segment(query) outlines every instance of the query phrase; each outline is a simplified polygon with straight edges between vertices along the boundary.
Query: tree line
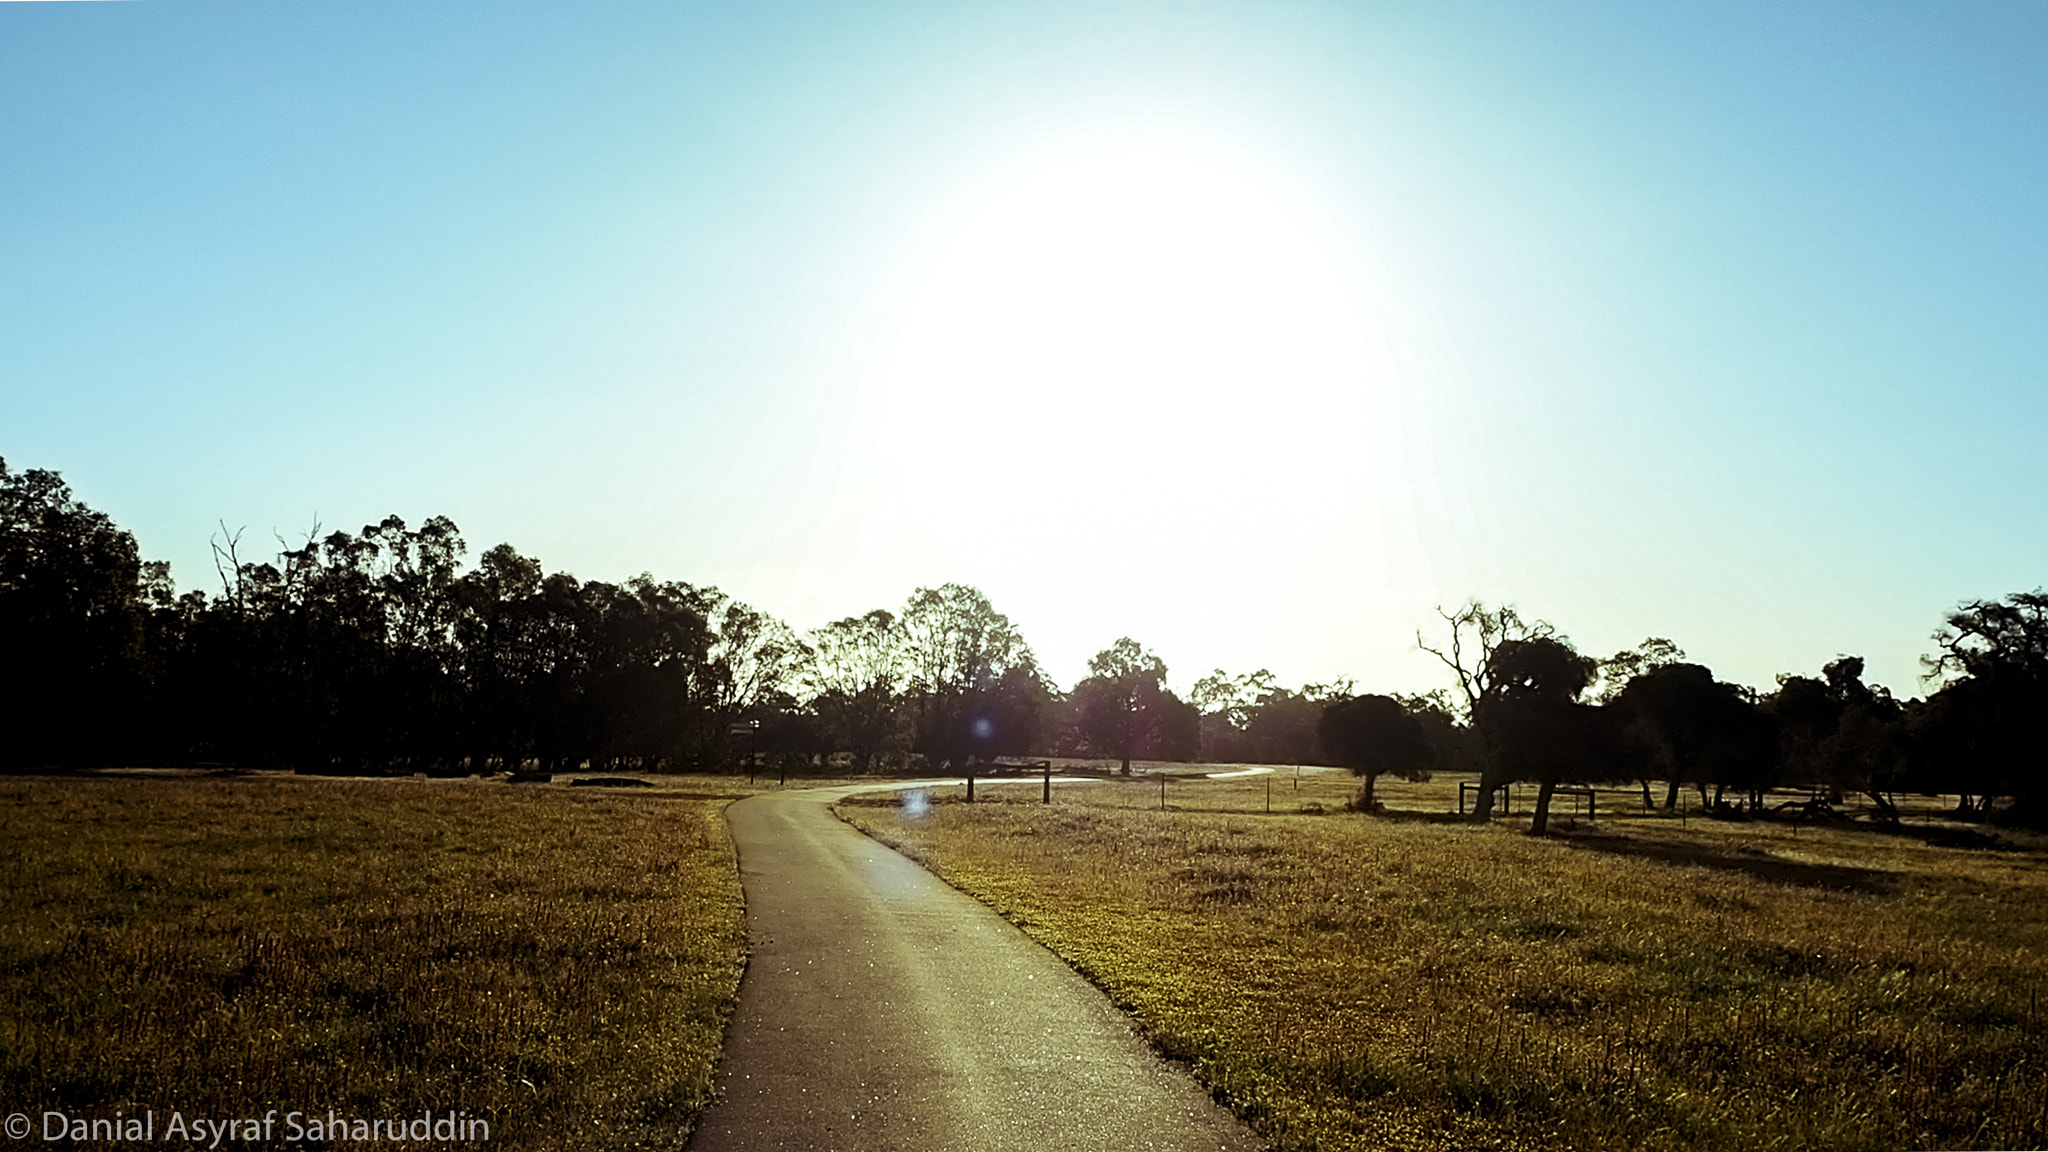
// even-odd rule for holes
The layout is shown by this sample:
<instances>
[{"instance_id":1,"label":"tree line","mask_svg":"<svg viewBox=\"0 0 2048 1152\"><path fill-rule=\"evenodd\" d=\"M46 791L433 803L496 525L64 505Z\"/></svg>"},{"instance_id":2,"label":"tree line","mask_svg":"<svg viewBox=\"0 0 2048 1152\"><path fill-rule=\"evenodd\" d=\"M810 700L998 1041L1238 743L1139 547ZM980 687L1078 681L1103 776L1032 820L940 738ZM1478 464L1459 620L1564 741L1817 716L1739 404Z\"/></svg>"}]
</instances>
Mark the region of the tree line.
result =
<instances>
[{"instance_id":1,"label":"tree line","mask_svg":"<svg viewBox=\"0 0 2048 1152\"><path fill-rule=\"evenodd\" d=\"M1519 783L1537 786L1532 832L1545 832L1551 801L1561 786L1639 785L1645 808L1674 808L1684 788L1697 788L1702 805L1711 813L1752 816L1793 809L1803 817L1828 815L1846 794L1862 794L1880 819L1896 821L1899 794L1957 796L1957 815L1978 817L1993 808L2035 822L2048 814L2048 596L2039 591L1964 603L1932 635L1937 651L1921 659L1935 690L1923 698L1899 700L1884 686L1865 683L1863 658L1841 655L1816 675L1782 674L1769 692L1719 680L1668 640L1657 637L1603 659L1583 655L1551 624L1475 601L1442 615L1446 629L1436 642L1418 633L1417 645L1441 661L1457 682L1461 765L1481 773L1475 818L1485 820L1503 786ZM1325 714L1326 747L1368 779L1381 774L1420 775L1445 759L1410 710L1382 708L1368 717L1358 712L1362 699ZM1787 787L1806 791L1803 799L1771 801L1768 794Z\"/></svg>"},{"instance_id":2,"label":"tree line","mask_svg":"<svg viewBox=\"0 0 2048 1152\"><path fill-rule=\"evenodd\" d=\"M1067 694L1049 682L1020 632L980 591L957 583L917 589L904 605L834 622L805 634L715 588L641 575L619 583L582 581L500 543L466 566L467 546L453 521L437 516L414 528L395 514L355 532L314 530L263 559L247 555L239 532L214 538L217 590L176 593L167 563L142 561L132 534L78 501L55 471L12 471L0 460L0 717L0 767L160 762L271 765L319 771L663 769L734 764L741 756L813 764L835 757L859 767L969 766L1002 757L1054 752L1198 758L1200 720L1163 687L1164 667L1118 665L1122 646L1098 657L1099 671ZM1264 738L1255 701L1246 721L1278 752L1305 749L1298 731ZM1111 716L1114 687L1128 689L1134 716ZM1154 730L1168 705L1187 720Z\"/></svg>"},{"instance_id":3,"label":"tree line","mask_svg":"<svg viewBox=\"0 0 2048 1152\"><path fill-rule=\"evenodd\" d=\"M1769 693L1722 682L1661 638L1603 659L1583 656L1551 625L1475 602L1445 614L1443 635L1416 641L1445 664L1457 687L1421 695L1359 695L1350 680L1285 689L1267 671L1201 677L1184 698L1167 688L1165 663L1134 640L1121 637L1090 660L1089 674L1065 692L1049 681L1019 630L976 589L955 583L916 589L906 601L802 633L717 589L643 575L618 583L580 580L499 543L470 565L458 526L441 516L414 528L395 515L353 533L311 531L262 560L244 555L240 533L215 537L217 590L177 594L166 563L142 561L132 535L76 499L55 471L12 471L0 466L0 767L143 763L270 765L317 771L661 770L732 765L744 758L808 765L968 771L1002 757L1068 755L1134 759L1347 764L1364 777L1363 807L1377 777L1453 769L1480 772L1482 815L1502 784L1535 783L1539 831L1556 788L1585 783L1639 783L1646 806L1675 805L1682 787L1756 812L1774 787L1806 785L1825 798L1861 792L1885 813L1902 791L1960 796L1959 807L2039 809L2048 726L2048 597L2038 592L1967 604L1950 614L1926 663L1939 689L1909 701L1862 680L1862 660L1843 656L1812 676L1784 675Z\"/></svg>"}]
</instances>

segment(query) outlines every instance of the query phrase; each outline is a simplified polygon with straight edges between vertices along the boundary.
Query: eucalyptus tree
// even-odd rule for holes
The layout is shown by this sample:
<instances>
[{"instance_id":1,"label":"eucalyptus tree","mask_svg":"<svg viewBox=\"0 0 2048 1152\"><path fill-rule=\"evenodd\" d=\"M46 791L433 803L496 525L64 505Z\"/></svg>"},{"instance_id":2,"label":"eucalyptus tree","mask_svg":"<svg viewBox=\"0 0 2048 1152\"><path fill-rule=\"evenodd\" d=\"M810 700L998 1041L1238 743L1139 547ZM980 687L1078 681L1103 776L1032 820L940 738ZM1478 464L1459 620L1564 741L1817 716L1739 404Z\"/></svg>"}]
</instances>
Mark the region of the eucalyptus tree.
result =
<instances>
[{"instance_id":1,"label":"eucalyptus tree","mask_svg":"<svg viewBox=\"0 0 2048 1152\"><path fill-rule=\"evenodd\" d=\"M703 664L714 641L689 585L678 582L658 582L644 572L621 585L593 584L585 587L593 615L587 694L596 716L593 728L597 736L590 754L621 764L650 768L664 766L669 759L689 753L692 734L689 688L691 674Z\"/></svg>"},{"instance_id":2,"label":"eucalyptus tree","mask_svg":"<svg viewBox=\"0 0 2048 1152\"><path fill-rule=\"evenodd\" d=\"M1507 687L1501 680L1503 665L1495 658L1503 645L1557 638L1556 629L1546 621L1526 621L1511 604L1492 610L1476 597L1454 611L1436 610L1450 628L1444 640L1431 646L1417 630L1417 648L1436 657L1453 673L1463 700L1465 717L1477 737L1482 767L1481 789L1472 819L1482 822L1490 820L1496 788L1508 780L1499 724L1490 722L1487 705L1500 699Z\"/></svg>"},{"instance_id":3,"label":"eucalyptus tree","mask_svg":"<svg viewBox=\"0 0 2048 1152\"><path fill-rule=\"evenodd\" d=\"M1364 812L1375 812L1374 785L1379 776L1388 773L1407 780L1425 780L1437 758L1422 724L1397 697L1368 694L1340 699L1324 706L1318 725L1319 744L1329 756L1364 781L1355 807Z\"/></svg>"},{"instance_id":4,"label":"eucalyptus tree","mask_svg":"<svg viewBox=\"0 0 2048 1152\"><path fill-rule=\"evenodd\" d=\"M2048 819L2048 591L2010 593L2004 600L1970 600L1949 614L1933 638L1940 651L1921 658L1930 678L1947 681L1929 700L1931 724L1925 725L1930 763L1948 770L1958 782L1955 791L1972 790L1985 797L2005 795L2031 820Z\"/></svg>"},{"instance_id":5,"label":"eucalyptus tree","mask_svg":"<svg viewBox=\"0 0 2048 1152\"><path fill-rule=\"evenodd\" d=\"M1457 707L1451 702L1449 689L1440 688L1421 693L1393 694L1422 728L1435 769L1466 771L1481 767L1481 757L1476 744L1476 737L1469 725L1460 721Z\"/></svg>"},{"instance_id":6,"label":"eucalyptus tree","mask_svg":"<svg viewBox=\"0 0 2048 1152\"><path fill-rule=\"evenodd\" d=\"M911 710L913 747L933 764L948 763L965 770L975 758L1030 745L1036 733L1016 731L1017 724L1034 724L1036 708L1018 697L1047 692L1035 659L1019 631L978 589L950 582L935 589L920 587L913 592L899 620L903 672Z\"/></svg>"},{"instance_id":7,"label":"eucalyptus tree","mask_svg":"<svg viewBox=\"0 0 2048 1152\"><path fill-rule=\"evenodd\" d=\"M1867 796L1882 817L1898 819L1890 793L1908 782L1916 766L1924 768L1929 760L1914 747L1915 726L1904 708L1884 686L1863 684L1863 658L1844 655L1824 666L1819 677L1780 675L1777 689L1760 703L1775 727L1779 773L1831 793L1860 792Z\"/></svg>"},{"instance_id":8,"label":"eucalyptus tree","mask_svg":"<svg viewBox=\"0 0 2048 1152\"><path fill-rule=\"evenodd\" d=\"M1581 701L1595 679L1602 662L1580 654L1549 622L1525 620L1512 605L1491 610L1475 598L1453 612L1438 611L1450 627L1447 638L1433 647L1417 634L1417 647L1435 656L1453 672L1465 701L1468 723L1478 739L1482 771L1474 820L1490 819L1496 788L1515 780L1533 780L1539 787L1531 833L1546 833L1549 807L1558 786L1574 780L1614 778L1626 770L1627 746L1613 712Z\"/></svg>"},{"instance_id":9,"label":"eucalyptus tree","mask_svg":"<svg viewBox=\"0 0 2048 1152\"><path fill-rule=\"evenodd\" d=\"M1600 662L1598 679L1588 692L1602 706L1612 706L1633 679L1684 660L1685 652L1668 638L1647 637L1636 647L1619 651ZM1645 810L1653 810L1656 804L1651 788L1651 766L1657 761L1650 755L1638 755L1633 761L1644 770L1636 774L1635 781L1640 787Z\"/></svg>"},{"instance_id":10,"label":"eucalyptus tree","mask_svg":"<svg viewBox=\"0 0 2048 1152\"><path fill-rule=\"evenodd\" d=\"M696 754L709 758L722 743L731 724L752 712L774 708L798 685L810 658L808 648L783 621L737 600L714 587L688 588L691 605L707 623L709 640L703 659L689 678L689 698L696 716Z\"/></svg>"},{"instance_id":11,"label":"eucalyptus tree","mask_svg":"<svg viewBox=\"0 0 2048 1152\"><path fill-rule=\"evenodd\" d=\"M1599 662L1598 678L1588 692L1596 702L1604 705L1613 701L1635 677L1684 660L1685 652L1668 638L1648 637L1634 648L1622 650Z\"/></svg>"},{"instance_id":12,"label":"eucalyptus tree","mask_svg":"<svg viewBox=\"0 0 2048 1152\"><path fill-rule=\"evenodd\" d=\"M1579 700L1594 679L1599 662L1576 652L1566 640L1553 634L1523 639L1502 639L1490 652L1485 670L1487 686L1474 711L1474 725L1486 736L1489 752L1481 790L1488 794L1495 785L1515 780L1534 780L1539 786L1530 832L1536 836L1546 834L1550 804L1560 783L1609 777L1621 750L1608 712Z\"/></svg>"},{"instance_id":13,"label":"eucalyptus tree","mask_svg":"<svg viewBox=\"0 0 2048 1152\"><path fill-rule=\"evenodd\" d=\"M464 703L460 734L471 765L480 769L495 761L514 767L539 753L539 692L568 638L554 634L567 624L543 610L542 590L545 574L539 561L521 554L509 543L498 544L481 555L475 570L459 578L453 591L457 606L454 637L460 653Z\"/></svg>"},{"instance_id":14,"label":"eucalyptus tree","mask_svg":"<svg viewBox=\"0 0 2048 1152\"><path fill-rule=\"evenodd\" d=\"M1200 754L1203 759L1214 762L1252 761L1256 758L1248 732L1259 704L1270 697L1277 687L1273 673L1265 669L1233 677L1221 668L1195 682L1186 699L1199 716Z\"/></svg>"},{"instance_id":15,"label":"eucalyptus tree","mask_svg":"<svg viewBox=\"0 0 2048 1152\"><path fill-rule=\"evenodd\" d=\"M1707 783L1723 790L1731 786L1743 789L1754 805L1776 781L1781 767L1779 719L1793 718L1792 710L1777 719L1754 701L1746 687L1716 680L1710 670L1701 665L1681 661L1664 664L1634 675L1611 701L1645 751L1644 764L1661 768L1668 783L1663 807L1675 809L1681 786L1691 782L1700 788L1704 802ZM1828 723L1832 728L1835 712L1829 712ZM1786 699L1798 697L1795 689Z\"/></svg>"},{"instance_id":16,"label":"eucalyptus tree","mask_svg":"<svg viewBox=\"0 0 2048 1152\"><path fill-rule=\"evenodd\" d=\"M1183 759L1199 748L1199 714L1165 688L1166 667L1158 656L1125 636L1090 659L1090 675L1075 686L1073 696L1078 706L1081 725L1092 748L1120 759L1122 774L1129 775L1133 756L1155 756L1165 759Z\"/></svg>"},{"instance_id":17,"label":"eucalyptus tree","mask_svg":"<svg viewBox=\"0 0 2048 1152\"><path fill-rule=\"evenodd\" d=\"M1319 746L1318 727L1323 710L1330 704L1352 697L1354 685L1347 677L1325 684L1307 684L1297 691L1281 687L1269 669L1233 677L1220 669L1196 682L1187 699L1199 718L1200 754L1206 760L1285 764L1321 763L1328 759Z\"/></svg>"},{"instance_id":18,"label":"eucalyptus tree","mask_svg":"<svg viewBox=\"0 0 2048 1152\"><path fill-rule=\"evenodd\" d=\"M460 610L455 588L467 547L455 523L448 516L430 516L417 530L409 529L402 519L393 514L374 526L365 526L360 536L375 546L372 568L376 598L380 600L387 675L366 697L370 711L358 719L368 723L380 722L386 734L385 759L420 759L438 763L457 758L463 751L456 737L461 707L460 655L456 647L454 625Z\"/></svg>"},{"instance_id":19,"label":"eucalyptus tree","mask_svg":"<svg viewBox=\"0 0 2048 1152\"><path fill-rule=\"evenodd\" d=\"M11 472L0 459L0 654L0 763L57 762L105 758L126 750L134 733L131 726L146 693L144 574L134 538L105 515L81 504L54 470Z\"/></svg>"},{"instance_id":20,"label":"eucalyptus tree","mask_svg":"<svg viewBox=\"0 0 2048 1152\"><path fill-rule=\"evenodd\" d=\"M358 764L445 760L458 754L461 672L455 627L460 608L456 579L466 547L454 522L437 515L415 531L395 514L352 535L338 531L321 538L313 528L300 548L284 547L276 565L243 566L233 600L247 616L254 607L253 631L261 657L257 673L268 681L267 695L293 719L293 731L274 752L289 758Z\"/></svg>"},{"instance_id":21,"label":"eucalyptus tree","mask_svg":"<svg viewBox=\"0 0 2048 1152\"><path fill-rule=\"evenodd\" d=\"M864 769L869 768L896 726L900 689L904 676L903 632L894 615L885 609L874 609L860 616L844 618L812 631L806 638L811 655L806 682L814 710L829 724L834 735Z\"/></svg>"},{"instance_id":22,"label":"eucalyptus tree","mask_svg":"<svg viewBox=\"0 0 2048 1152\"><path fill-rule=\"evenodd\" d=\"M1340 680L1331 684L1306 684L1298 692L1273 686L1263 693L1249 711L1245 734L1249 759L1256 762L1274 764L1310 764L1327 762L1329 758L1319 742L1319 722L1327 705L1352 696L1350 680Z\"/></svg>"}]
</instances>

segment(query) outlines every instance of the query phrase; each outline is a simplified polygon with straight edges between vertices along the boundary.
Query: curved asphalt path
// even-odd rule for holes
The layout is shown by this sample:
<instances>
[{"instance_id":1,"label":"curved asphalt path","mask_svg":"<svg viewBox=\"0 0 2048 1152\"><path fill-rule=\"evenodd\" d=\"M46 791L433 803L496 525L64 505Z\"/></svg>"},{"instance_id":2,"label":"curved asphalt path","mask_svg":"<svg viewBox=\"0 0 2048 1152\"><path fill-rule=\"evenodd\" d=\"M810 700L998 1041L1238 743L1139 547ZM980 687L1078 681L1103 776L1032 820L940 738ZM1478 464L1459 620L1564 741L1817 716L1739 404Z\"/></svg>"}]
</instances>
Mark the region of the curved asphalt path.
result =
<instances>
[{"instance_id":1,"label":"curved asphalt path","mask_svg":"<svg viewBox=\"0 0 2048 1152\"><path fill-rule=\"evenodd\" d=\"M1003 1150L1257 1150L1264 1146L1188 1076L1157 1059L1100 992L1007 922L900 855L840 822L826 806L861 788L831 788L767 794L728 807L747 899L751 952L719 1075L721 1098L701 1119L689 1146L694 1152L818 1149L851 1152L999 1152Z\"/></svg>"}]
</instances>

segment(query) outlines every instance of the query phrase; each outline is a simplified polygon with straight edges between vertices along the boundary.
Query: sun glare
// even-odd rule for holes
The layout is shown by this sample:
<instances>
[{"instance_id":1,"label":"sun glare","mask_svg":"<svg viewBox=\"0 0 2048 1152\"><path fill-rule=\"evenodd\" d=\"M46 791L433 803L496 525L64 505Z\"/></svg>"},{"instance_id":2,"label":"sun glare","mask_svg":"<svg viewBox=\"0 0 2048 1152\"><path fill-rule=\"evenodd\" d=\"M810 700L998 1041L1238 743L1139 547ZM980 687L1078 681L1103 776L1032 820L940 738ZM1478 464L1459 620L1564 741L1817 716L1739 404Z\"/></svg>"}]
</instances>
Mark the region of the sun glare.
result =
<instances>
[{"instance_id":1,"label":"sun glare","mask_svg":"<svg viewBox=\"0 0 2048 1152\"><path fill-rule=\"evenodd\" d=\"M1175 493L1198 499L1191 513L1205 518L1255 508L1275 489L1327 489L1347 471L1346 430L1369 418L1377 377L1370 319L1332 244L1298 203L1274 182L1210 160L1164 150L1131 150L1071 157L1045 164L987 193L958 215L864 385L879 439L925 484L933 452L964 450L996 454L1027 468L1031 480L1009 493L977 487L976 506L1000 504L1013 523L1040 518L1072 540L1076 502L1112 480L1152 499ZM1145 531L1124 520L1100 531Z\"/></svg>"},{"instance_id":2,"label":"sun glare","mask_svg":"<svg viewBox=\"0 0 2048 1152\"><path fill-rule=\"evenodd\" d=\"M1371 239L1345 227L1289 168L1191 148L1083 149L1012 166L938 211L885 336L863 370L856 418L847 428L840 488L861 493L844 523L850 550L838 559L987 583L1063 660L1123 631L1169 651L1255 651L1274 634L1342 624L1301 618L1307 607L1381 586L1403 552L1410 494L1397 355L1388 352L1389 314ZM1265 591L1221 623L1215 609L1252 587Z\"/></svg>"}]
</instances>

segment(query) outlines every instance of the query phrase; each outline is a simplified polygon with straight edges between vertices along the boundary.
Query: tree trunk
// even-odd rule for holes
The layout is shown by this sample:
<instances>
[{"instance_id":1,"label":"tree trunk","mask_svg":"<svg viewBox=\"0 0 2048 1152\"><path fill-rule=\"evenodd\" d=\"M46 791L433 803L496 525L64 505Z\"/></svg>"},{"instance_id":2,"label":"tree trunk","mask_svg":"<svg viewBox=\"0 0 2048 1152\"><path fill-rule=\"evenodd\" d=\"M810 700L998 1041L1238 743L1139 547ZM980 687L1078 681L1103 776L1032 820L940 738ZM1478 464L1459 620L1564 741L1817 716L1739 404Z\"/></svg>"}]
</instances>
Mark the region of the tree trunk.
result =
<instances>
[{"instance_id":1,"label":"tree trunk","mask_svg":"<svg viewBox=\"0 0 2048 1152\"><path fill-rule=\"evenodd\" d=\"M1667 811L1676 810L1679 792L1681 785L1680 777L1675 773L1670 779L1664 806Z\"/></svg>"},{"instance_id":2,"label":"tree trunk","mask_svg":"<svg viewBox=\"0 0 2048 1152\"><path fill-rule=\"evenodd\" d=\"M1490 820L1494 804L1495 792L1501 782L1495 780L1490 773L1482 773L1480 784L1480 792L1475 803L1472 819L1474 823L1484 823Z\"/></svg>"},{"instance_id":3,"label":"tree trunk","mask_svg":"<svg viewBox=\"0 0 2048 1152\"><path fill-rule=\"evenodd\" d=\"M1655 803L1649 780L1646 776L1640 780L1644 803L1646 811L1655 811Z\"/></svg>"},{"instance_id":4,"label":"tree trunk","mask_svg":"<svg viewBox=\"0 0 2048 1152\"><path fill-rule=\"evenodd\" d=\"M1544 779L1540 785L1534 814L1530 831L1531 835L1542 836L1547 834L1548 810L1557 785L1556 780Z\"/></svg>"},{"instance_id":5,"label":"tree trunk","mask_svg":"<svg viewBox=\"0 0 2048 1152\"><path fill-rule=\"evenodd\" d=\"M1368 814L1374 811L1374 786L1377 773L1365 773L1361 795L1360 810Z\"/></svg>"}]
</instances>

